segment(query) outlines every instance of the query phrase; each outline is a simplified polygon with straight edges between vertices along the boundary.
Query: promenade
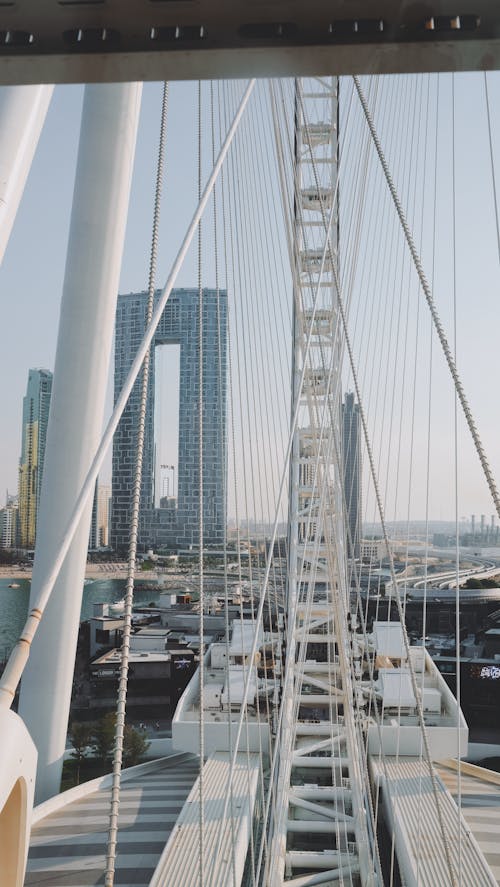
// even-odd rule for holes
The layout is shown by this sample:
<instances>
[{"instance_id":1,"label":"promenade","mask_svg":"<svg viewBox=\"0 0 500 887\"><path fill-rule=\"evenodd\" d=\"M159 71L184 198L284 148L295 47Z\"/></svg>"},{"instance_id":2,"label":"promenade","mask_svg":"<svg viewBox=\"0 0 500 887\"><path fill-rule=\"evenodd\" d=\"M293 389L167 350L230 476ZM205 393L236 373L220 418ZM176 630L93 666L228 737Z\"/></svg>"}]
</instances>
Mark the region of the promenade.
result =
<instances>
[{"instance_id":1,"label":"promenade","mask_svg":"<svg viewBox=\"0 0 500 887\"><path fill-rule=\"evenodd\" d=\"M125 562L118 562L116 563L90 563L86 564L85 579L125 579L127 574L127 566ZM31 579L32 571L31 567L23 567L8 565L0 565L0 578L27 579ZM135 578L139 580L161 581L164 580L166 575L170 578L173 574L168 574L162 571L137 569L135 573Z\"/></svg>"},{"instance_id":2,"label":"promenade","mask_svg":"<svg viewBox=\"0 0 500 887\"><path fill-rule=\"evenodd\" d=\"M106 860L110 797L109 776L89 783L89 792L84 785L65 793L70 803L62 804L56 800L41 806L39 812L47 808L47 815L37 817L32 831L25 886L94 887L103 883ZM190 755L176 755L131 769L122 784L119 820L119 832L115 884L121 887L145 887L149 884L161 854L199 772L198 759Z\"/></svg>"}]
</instances>

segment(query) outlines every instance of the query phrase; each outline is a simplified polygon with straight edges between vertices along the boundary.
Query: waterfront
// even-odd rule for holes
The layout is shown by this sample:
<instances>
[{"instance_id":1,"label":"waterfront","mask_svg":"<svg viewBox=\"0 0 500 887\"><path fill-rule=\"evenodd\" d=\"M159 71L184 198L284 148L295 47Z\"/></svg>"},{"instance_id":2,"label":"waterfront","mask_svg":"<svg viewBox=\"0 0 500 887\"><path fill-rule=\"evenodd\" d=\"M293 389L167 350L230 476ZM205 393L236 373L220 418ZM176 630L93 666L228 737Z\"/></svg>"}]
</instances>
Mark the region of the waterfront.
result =
<instances>
[{"instance_id":1,"label":"waterfront","mask_svg":"<svg viewBox=\"0 0 500 887\"><path fill-rule=\"evenodd\" d=\"M21 631L28 611L30 584L30 580L25 578L0 577L0 660L8 655ZM124 579L99 579L85 583L82 602L81 621L88 619L92 614L92 610L94 602L112 602L121 599L124 593L125 583ZM145 605L158 600L159 592L150 587L146 589L136 589L134 593L134 604L139 605ZM12 583L18 584L18 588L9 588Z\"/></svg>"}]
</instances>

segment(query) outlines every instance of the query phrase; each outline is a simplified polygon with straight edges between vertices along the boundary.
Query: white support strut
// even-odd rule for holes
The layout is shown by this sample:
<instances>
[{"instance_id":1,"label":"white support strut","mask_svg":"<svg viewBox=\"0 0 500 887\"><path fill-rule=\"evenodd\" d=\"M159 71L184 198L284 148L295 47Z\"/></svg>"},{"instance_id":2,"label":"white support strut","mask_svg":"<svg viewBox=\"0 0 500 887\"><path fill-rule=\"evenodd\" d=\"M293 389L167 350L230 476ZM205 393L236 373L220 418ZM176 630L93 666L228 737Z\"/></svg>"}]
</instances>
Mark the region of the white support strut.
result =
<instances>
[{"instance_id":1,"label":"white support strut","mask_svg":"<svg viewBox=\"0 0 500 887\"><path fill-rule=\"evenodd\" d=\"M256 81L251 79L246 88L218 156L182 242L155 310L150 324L145 333L106 428L95 451L94 457L77 494L73 497L74 505L68 517L63 523L58 542L54 549L52 559L45 562L46 569L38 588L36 597L32 596L29 613L21 634L11 655L0 681L0 706L10 707L17 687L29 658L32 642L37 632L75 534L79 526L84 510L88 507L97 477L133 386L153 337L199 222L209 198Z\"/></svg>"},{"instance_id":2,"label":"white support strut","mask_svg":"<svg viewBox=\"0 0 500 887\"><path fill-rule=\"evenodd\" d=\"M34 86L14 86L0 88L0 265L3 259L15 219L52 96L53 85L36 85Z\"/></svg>"},{"instance_id":3,"label":"white support strut","mask_svg":"<svg viewBox=\"0 0 500 887\"><path fill-rule=\"evenodd\" d=\"M101 435L119 281L142 88L141 84L87 86L85 92L53 385L30 602L32 607L58 552L58 546L97 447ZM40 802L58 792L65 746L92 505L90 498L57 580L23 678L19 710L38 748L39 760L36 800Z\"/></svg>"},{"instance_id":4,"label":"white support strut","mask_svg":"<svg viewBox=\"0 0 500 887\"><path fill-rule=\"evenodd\" d=\"M278 788L278 813L274 826L269 882L275 887L288 883L310 884L343 881L344 865L319 878L314 869L330 868L332 837L338 847L348 841L355 851L344 856L349 876L356 874L365 887L376 882L369 857L365 815L351 711L352 688L343 637L346 630L345 595L345 564L342 487L335 441L339 440L340 348L336 333L338 321L334 265L337 261L338 192L338 157L337 134L338 82L336 78L313 78L309 81L296 81L295 106L294 224L293 233L294 325L294 400L301 410L292 454L289 509L288 634ZM321 795L316 785L310 800L300 800L296 794L296 771L324 770L329 796ZM331 803L346 782L349 788L344 802ZM316 832L316 849L308 852L307 834ZM299 880L293 877L295 868L303 869ZM320 290L320 305L312 296ZM311 349L303 348L307 337Z\"/></svg>"}]
</instances>

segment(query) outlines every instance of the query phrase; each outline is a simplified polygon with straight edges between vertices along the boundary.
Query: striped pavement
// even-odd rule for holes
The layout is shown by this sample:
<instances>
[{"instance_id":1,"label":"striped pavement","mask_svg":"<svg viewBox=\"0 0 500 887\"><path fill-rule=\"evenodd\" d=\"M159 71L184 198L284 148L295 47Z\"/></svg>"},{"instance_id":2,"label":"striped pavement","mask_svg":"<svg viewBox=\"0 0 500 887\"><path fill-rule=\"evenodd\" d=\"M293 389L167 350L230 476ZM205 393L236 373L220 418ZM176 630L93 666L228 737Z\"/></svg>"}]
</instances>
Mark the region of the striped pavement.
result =
<instances>
[{"instance_id":1,"label":"striped pavement","mask_svg":"<svg viewBox=\"0 0 500 887\"><path fill-rule=\"evenodd\" d=\"M477 776L461 771L461 803L462 813L491 869L492 875L500 885L500 785L481 778L479 772ZM458 803L457 771L439 763L436 768L440 777L454 798Z\"/></svg>"},{"instance_id":2,"label":"striped pavement","mask_svg":"<svg viewBox=\"0 0 500 887\"><path fill-rule=\"evenodd\" d=\"M199 772L198 757L186 755L180 760L158 762L158 768L122 784L121 794L115 882L116 887L147 887L150 881L166 842ZM96 887L104 884L105 860L110 794L110 788L90 794L47 816L32 828L25 887Z\"/></svg>"}]
</instances>

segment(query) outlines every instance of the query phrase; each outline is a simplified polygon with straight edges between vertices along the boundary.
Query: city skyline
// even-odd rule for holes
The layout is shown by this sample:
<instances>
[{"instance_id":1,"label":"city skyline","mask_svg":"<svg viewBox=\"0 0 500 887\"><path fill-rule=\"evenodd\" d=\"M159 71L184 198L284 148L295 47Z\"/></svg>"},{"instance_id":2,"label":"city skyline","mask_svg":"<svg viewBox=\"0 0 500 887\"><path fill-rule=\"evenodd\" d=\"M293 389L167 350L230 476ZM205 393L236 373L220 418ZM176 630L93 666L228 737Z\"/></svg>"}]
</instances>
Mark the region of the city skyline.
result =
<instances>
[{"instance_id":1,"label":"city skyline","mask_svg":"<svg viewBox=\"0 0 500 887\"><path fill-rule=\"evenodd\" d=\"M20 447L20 405L23 381L29 365L53 366L58 310L64 268L66 232L71 200L82 87L57 87L0 275L0 286L4 293L16 291L16 299L5 298L6 329L23 329L23 347L19 349L17 336L7 336L2 350L3 374L11 380L2 400L4 433L0 463L0 488L17 489L17 463ZM457 350L458 362L495 475L500 477L500 423L493 407L495 400L488 360L495 350L495 332L498 327L498 270L493 261L497 245L481 223L486 211L491 212L491 198L488 193L489 161L482 144L486 130L482 74L456 74L456 175L459 182L472 181L465 171L470 155L479 157L474 169L474 187L460 188L456 202L466 225L457 216ZM196 198L196 187L187 170L195 163L196 110L193 84L174 83L170 95L170 122L182 136L170 146L163 209L159 282L166 275L177 245L172 232L186 225ZM148 83L145 90L120 291L138 291L144 287L147 272L154 158L157 133L157 112L161 85ZM461 463L459 512L463 514L492 512L491 501L467 433L460 420L459 437ZM434 455L438 468L431 489L430 516L435 520L452 518L454 507L448 479L449 461L445 447L437 445ZM448 332L452 328L450 242L444 232L435 270L435 294ZM450 114L446 107L441 117L443 139L438 168L438 183L449 188L451 132ZM30 300L30 286L19 288L17 281L27 241L32 245L32 265L37 268L38 300ZM497 73L488 74L493 136L500 131L500 79ZM196 273L196 249L191 249L177 285L191 285ZM431 97L439 81L441 95L450 90L450 75L430 76ZM435 440L439 438L451 410L446 406L446 412L440 408L435 418ZM204 262L204 286L214 285L214 265L208 256ZM412 502L411 518L425 519L425 501ZM440 371L435 388L437 394L450 391L447 375ZM437 214L449 231L450 218L444 219L443 194L437 193ZM474 255L474 280L469 269L459 267L465 256ZM481 291L481 312L474 311L470 292ZM47 172L55 161L58 171L57 189L53 187L53 176ZM103 482L111 480L110 456L102 473ZM416 433L424 430L425 416L419 414ZM404 520L406 510L400 501L397 517ZM372 520L373 512L366 502L365 520ZM41 214L49 214L51 224L40 224ZM112 403L111 379L108 386L108 413ZM469 347L469 339L481 342L481 348ZM210 157L204 157L204 170L208 169ZM342 383L345 391L351 383L348 378ZM431 266L428 255L425 264L428 272ZM228 514L235 514L230 501Z\"/></svg>"}]
</instances>

